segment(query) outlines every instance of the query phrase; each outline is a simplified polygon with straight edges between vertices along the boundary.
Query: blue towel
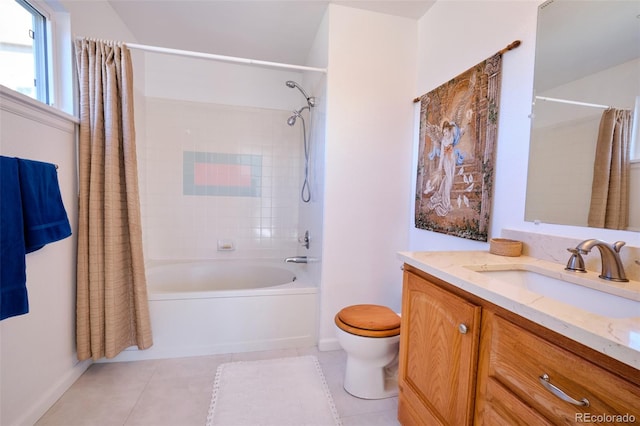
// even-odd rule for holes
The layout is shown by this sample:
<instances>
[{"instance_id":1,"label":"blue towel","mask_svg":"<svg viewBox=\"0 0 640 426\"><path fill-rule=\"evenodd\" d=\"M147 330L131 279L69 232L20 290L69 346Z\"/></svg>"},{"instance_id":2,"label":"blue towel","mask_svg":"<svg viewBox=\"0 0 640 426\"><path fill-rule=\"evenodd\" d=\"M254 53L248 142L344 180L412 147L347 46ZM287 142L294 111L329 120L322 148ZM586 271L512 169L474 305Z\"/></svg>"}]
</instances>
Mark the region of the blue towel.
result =
<instances>
[{"instance_id":1,"label":"blue towel","mask_svg":"<svg viewBox=\"0 0 640 426\"><path fill-rule=\"evenodd\" d=\"M18 165L24 224L24 236L26 253L36 251L45 245L65 238L71 235L71 227L63 204L58 182L57 171L53 164L30 160L18 159Z\"/></svg>"},{"instance_id":2,"label":"blue towel","mask_svg":"<svg viewBox=\"0 0 640 426\"><path fill-rule=\"evenodd\" d=\"M26 268L25 255L41 248L46 244L63 239L71 235L71 229L61 197L55 165L48 163L0 156L0 320L13 316L24 314L29 311L26 284Z\"/></svg>"},{"instance_id":3,"label":"blue towel","mask_svg":"<svg viewBox=\"0 0 640 426\"><path fill-rule=\"evenodd\" d=\"M27 313L29 309L27 296L26 281L25 246L21 196L18 174L18 159L0 156L0 320L10 317Z\"/></svg>"}]
</instances>

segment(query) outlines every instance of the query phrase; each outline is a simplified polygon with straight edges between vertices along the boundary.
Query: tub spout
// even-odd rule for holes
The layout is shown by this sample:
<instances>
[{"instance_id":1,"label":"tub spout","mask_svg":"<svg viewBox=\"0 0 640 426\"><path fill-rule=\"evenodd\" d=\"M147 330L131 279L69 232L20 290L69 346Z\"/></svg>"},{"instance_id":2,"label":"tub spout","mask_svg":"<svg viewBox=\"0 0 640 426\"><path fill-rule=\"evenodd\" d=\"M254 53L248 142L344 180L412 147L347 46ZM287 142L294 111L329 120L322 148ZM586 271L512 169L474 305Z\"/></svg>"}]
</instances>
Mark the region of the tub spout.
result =
<instances>
[{"instance_id":1,"label":"tub spout","mask_svg":"<svg viewBox=\"0 0 640 426\"><path fill-rule=\"evenodd\" d=\"M307 263L307 256L296 256L292 257L288 257L283 260L287 263Z\"/></svg>"}]
</instances>

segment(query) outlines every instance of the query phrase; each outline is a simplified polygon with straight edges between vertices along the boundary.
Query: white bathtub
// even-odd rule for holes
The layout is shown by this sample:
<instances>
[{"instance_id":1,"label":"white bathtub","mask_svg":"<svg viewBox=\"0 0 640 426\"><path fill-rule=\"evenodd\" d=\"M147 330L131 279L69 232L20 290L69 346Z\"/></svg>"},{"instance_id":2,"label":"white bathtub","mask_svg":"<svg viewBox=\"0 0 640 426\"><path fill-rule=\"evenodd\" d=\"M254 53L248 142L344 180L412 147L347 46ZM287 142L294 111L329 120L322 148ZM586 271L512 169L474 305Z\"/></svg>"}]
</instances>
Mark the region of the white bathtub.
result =
<instances>
[{"instance_id":1,"label":"white bathtub","mask_svg":"<svg viewBox=\"0 0 640 426\"><path fill-rule=\"evenodd\" d=\"M134 347L126 350L112 360L123 361L279 349L312 346L316 344L318 299L317 288L309 280L304 272L306 266L284 263L282 259L257 261L237 260L222 260L187 262L153 262L147 265L147 281L149 305L154 344L150 349L140 351Z\"/></svg>"}]
</instances>

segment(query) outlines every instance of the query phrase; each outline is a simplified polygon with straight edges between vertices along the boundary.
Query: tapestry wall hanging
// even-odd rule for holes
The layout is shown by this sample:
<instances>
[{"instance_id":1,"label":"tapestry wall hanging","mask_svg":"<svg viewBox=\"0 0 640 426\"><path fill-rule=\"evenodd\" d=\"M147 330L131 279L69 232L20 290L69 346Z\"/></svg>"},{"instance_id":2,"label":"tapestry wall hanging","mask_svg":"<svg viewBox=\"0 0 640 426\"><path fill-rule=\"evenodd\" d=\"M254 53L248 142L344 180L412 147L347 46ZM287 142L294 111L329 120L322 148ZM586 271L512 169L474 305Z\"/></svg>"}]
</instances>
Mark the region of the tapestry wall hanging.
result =
<instances>
[{"instance_id":1,"label":"tapestry wall hanging","mask_svg":"<svg viewBox=\"0 0 640 426\"><path fill-rule=\"evenodd\" d=\"M415 227L479 241L487 241L490 216L494 168L494 148L497 137L502 51L415 100L421 102L419 152L417 171Z\"/></svg>"}]
</instances>

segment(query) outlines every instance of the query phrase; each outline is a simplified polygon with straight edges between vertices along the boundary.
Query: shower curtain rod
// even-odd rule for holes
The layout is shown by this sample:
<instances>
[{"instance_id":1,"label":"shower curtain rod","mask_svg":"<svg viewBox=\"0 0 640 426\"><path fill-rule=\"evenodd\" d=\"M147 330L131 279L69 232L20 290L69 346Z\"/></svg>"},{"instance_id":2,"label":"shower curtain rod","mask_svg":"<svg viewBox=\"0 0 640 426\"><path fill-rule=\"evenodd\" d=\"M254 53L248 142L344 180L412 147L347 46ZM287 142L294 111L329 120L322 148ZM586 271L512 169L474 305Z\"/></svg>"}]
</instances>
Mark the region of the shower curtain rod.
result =
<instances>
[{"instance_id":1,"label":"shower curtain rod","mask_svg":"<svg viewBox=\"0 0 640 426\"><path fill-rule=\"evenodd\" d=\"M273 62L244 58L221 55L199 52L167 48L131 43L124 43L128 48L158 53L162 53L174 55L213 60L263 66L281 68L292 69L304 71L310 71L326 73L328 69L322 68L312 67L297 65Z\"/></svg>"},{"instance_id":2,"label":"shower curtain rod","mask_svg":"<svg viewBox=\"0 0 640 426\"><path fill-rule=\"evenodd\" d=\"M535 96L535 100L541 100L554 102L570 104L588 107L592 107L596 108L607 109L612 108L611 106L591 103L587 103L578 101L568 100L557 98L548 97L540 96Z\"/></svg>"}]
</instances>

